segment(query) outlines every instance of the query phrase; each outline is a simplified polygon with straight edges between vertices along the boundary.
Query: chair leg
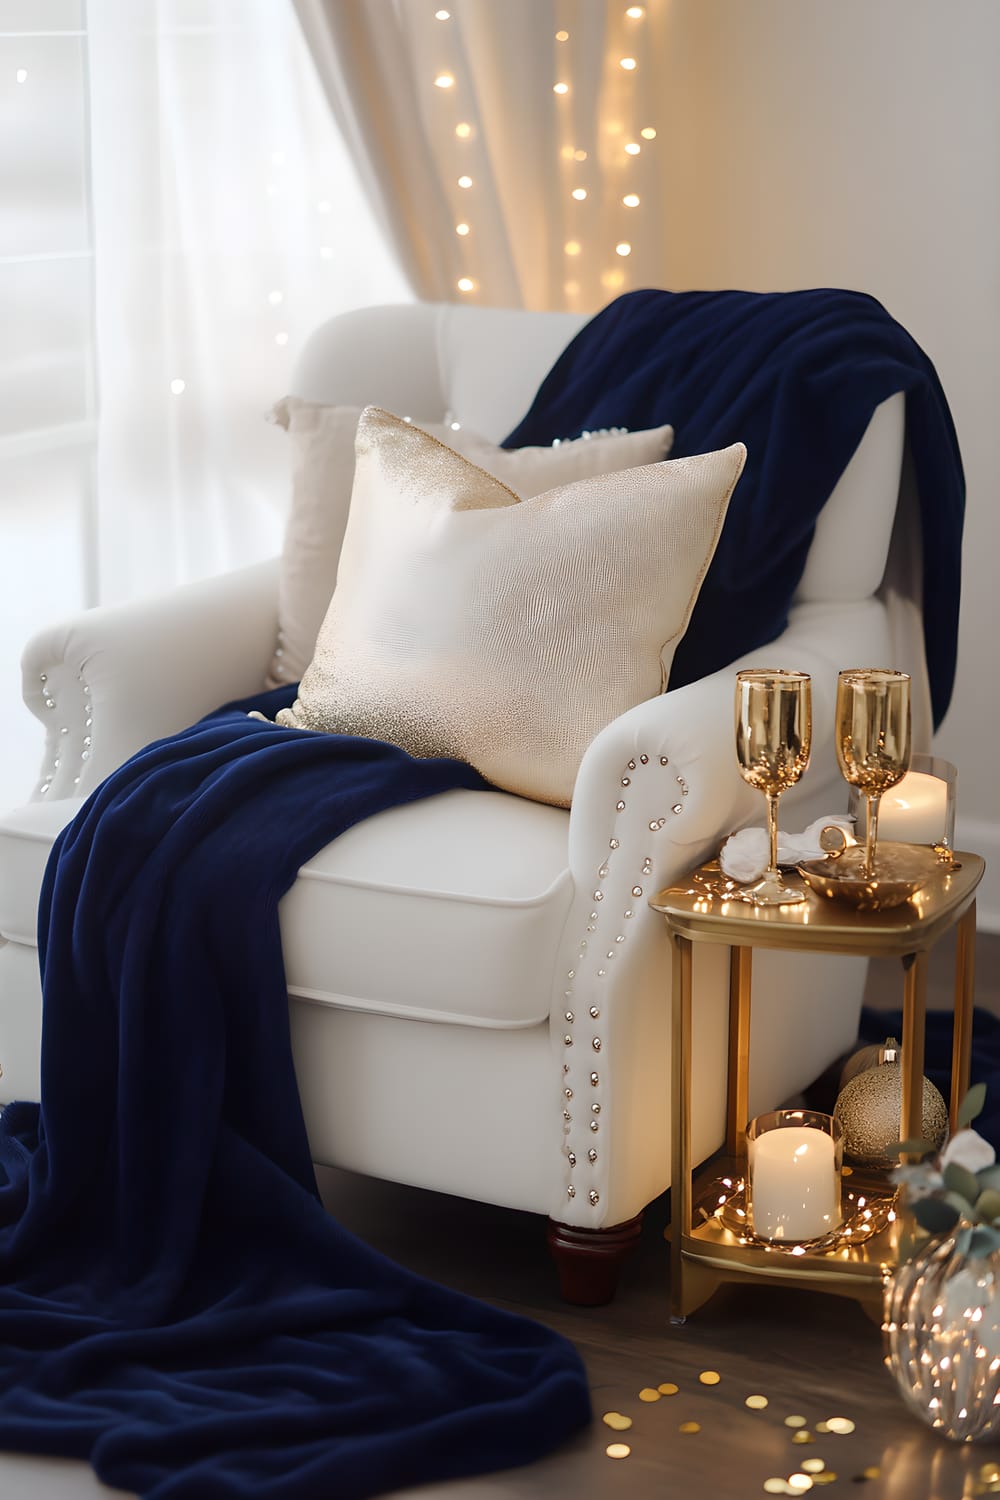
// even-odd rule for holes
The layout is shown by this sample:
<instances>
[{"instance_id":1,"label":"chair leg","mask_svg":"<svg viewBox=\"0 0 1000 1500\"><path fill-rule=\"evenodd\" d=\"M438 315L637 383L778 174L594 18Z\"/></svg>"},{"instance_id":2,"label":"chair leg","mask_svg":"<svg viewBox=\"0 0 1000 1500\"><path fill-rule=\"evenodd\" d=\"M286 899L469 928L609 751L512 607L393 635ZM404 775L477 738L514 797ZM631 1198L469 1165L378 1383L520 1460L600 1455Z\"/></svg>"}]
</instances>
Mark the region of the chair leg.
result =
<instances>
[{"instance_id":1,"label":"chair leg","mask_svg":"<svg viewBox=\"0 0 1000 1500\"><path fill-rule=\"evenodd\" d=\"M582 1306L604 1305L614 1298L623 1262L635 1247L640 1236L643 1214L628 1221L602 1230L590 1230L569 1225L548 1219L547 1242L556 1265L562 1298L569 1303Z\"/></svg>"}]
</instances>

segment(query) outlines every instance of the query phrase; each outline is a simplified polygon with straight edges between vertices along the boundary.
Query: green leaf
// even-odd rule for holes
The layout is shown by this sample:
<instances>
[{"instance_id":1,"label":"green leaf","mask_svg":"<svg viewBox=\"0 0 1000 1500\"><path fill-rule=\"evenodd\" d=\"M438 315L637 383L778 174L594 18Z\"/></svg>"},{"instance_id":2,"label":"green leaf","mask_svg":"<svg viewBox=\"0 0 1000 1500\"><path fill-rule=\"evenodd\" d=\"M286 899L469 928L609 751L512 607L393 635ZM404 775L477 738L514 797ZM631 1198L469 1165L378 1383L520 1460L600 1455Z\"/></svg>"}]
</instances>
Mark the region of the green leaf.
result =
<instances>
[{"instance_id":1,"label":"green leaf","mask_svg":"<svg viewBox=\"0 0 1000 1500\"><path fill-rule=\"evenodd\" d=\"M957 1194L970 1205L974 1204L979 1196L981 1189L976 1175L956 1162L951 1162L945 1167L943 1175L946 1187L952 1192Z\"/></svg>"},{"instance_id":2,"label":"green leaf","mask_svg":"<svg viewBox=\"0 0 1000 1500\"><path fill-rule=\"evenodd\" d=\"M959 1220L961 1214L953 1205L940 1198L928 1197L917 1201L912 1208L913 1216L922 1227L932 1234L944 1233L951 1230Z\"/></svg>"},{"instance_id":3,"label":"green leaf","mask_svg":"<svg viewBox=\"0 0 1000 1500\"><path fill-rule=\"evenodd\" d=\"M885 1148L886 1155L891 1156L909 1155L922 1157L934 1153L935 1149L934 1144L921 1138L912 1138L889 1145Z\"/></svg>"},{"instance_id":4,"label":"green leaf","mask_svg":"<svg viewBox=\"0 0 1000 1500\"><path fill-rule=\"evenodd\" d=\"M978 1225L972 1231L967 1252L971 1255L984 1256L991 1254L1000 1248L1000 1231L993 1227Z\"/></svg>"},{"instance_id":5,"label":"green leaf","mask_svg":"<svg viewBox=\"0 0 1000 1500\"><path fill-rule=\"evenodd\" d=\"M993 1188L986 1188L975 1202L975 1209L977 1214L983 1221L990 1222L1000 1218L1000 1192Z\"/></svg>"},{"instance_id":6,"label":"green leaf","mask_svg":"<svg viewBox=\"0 0 1000 1500\"><path fill-rule=\"evenodd\" d=\"M976 1173L981 1190L992 1189L1000 1191L1000 1164L982 1169Z\"/></svg>"},{"instance_id":7,"label":"green leaf","mask_svg":"<svg viewBox=\"0 0 1000 1500\"><path fill-rule=\"evenodd\" d=\"M965 1127L982 1112L985 1103L986 1093L986 1085L982 1081L971 1087L960 1105L957 1117L957 1122L959 1129Z\"/></svg>"}]
</instances>

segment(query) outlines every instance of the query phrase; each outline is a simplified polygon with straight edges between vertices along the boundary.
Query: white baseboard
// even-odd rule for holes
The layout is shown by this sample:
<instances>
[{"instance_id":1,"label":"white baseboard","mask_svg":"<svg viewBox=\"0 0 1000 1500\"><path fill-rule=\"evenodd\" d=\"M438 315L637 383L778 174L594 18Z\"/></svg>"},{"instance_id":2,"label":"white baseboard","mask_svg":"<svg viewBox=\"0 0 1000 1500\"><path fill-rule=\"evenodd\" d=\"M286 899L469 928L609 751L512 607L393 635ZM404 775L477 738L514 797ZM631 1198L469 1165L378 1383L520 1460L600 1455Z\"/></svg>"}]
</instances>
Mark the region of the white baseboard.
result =
<instances>
[{"instance_id":1,"label":"white baseboard","mask_svg":"<svg viewBox=\"0 0 1000 1500\"><path fill-rule=\"evenodd\" d=\"M986 860L986 869L977 893L977 926L981 930L1000 934L1000 822L977 819L963 819L959 813L956 822L955 847L980 854Z\"/></svg>"}]
</instances>

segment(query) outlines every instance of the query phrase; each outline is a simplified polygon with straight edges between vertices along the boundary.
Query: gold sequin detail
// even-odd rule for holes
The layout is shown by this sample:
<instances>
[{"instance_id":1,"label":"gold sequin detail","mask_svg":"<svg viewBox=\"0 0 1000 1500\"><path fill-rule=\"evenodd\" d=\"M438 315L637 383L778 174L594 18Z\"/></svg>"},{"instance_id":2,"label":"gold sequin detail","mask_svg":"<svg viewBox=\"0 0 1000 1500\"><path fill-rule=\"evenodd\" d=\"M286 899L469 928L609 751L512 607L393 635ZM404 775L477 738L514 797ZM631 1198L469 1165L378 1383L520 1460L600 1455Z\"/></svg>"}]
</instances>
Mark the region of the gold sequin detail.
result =
<instances>
[{"instance_id":1,"label":"gold sequin detail","mask_svg":"<svg viewBox=\"0 0 1000 1500\"><path fill-rule=\"evenodd\" d=\"M645 1387L639 1391L638 1396L640 1401L651 1403L660 1400L661 1394L659 1390L649 1387Z\"/></svg>"},{"instance_id":2,"label":"gold sequin detail","mask_svg":"<svg viewBox=\"0 0 1000 1500\"><path fill-rule=\"evenodd\" d=\"M752 1410L761 1410L766 1409L769 1403L767 1397L759 1394L755 1394L747 1397L745 1401L745 1405Z\"/></svg>"},{"instance_id":3,"label":"gold sequin detail","mask_svg":"<svg viewBox=\"0 0 1000 1500\"><path fill-rule=\"evenodd\" d=\"M615 1431L627 1431L633 1424L632 1419L616 1411L610 1411L603 1414L602 1421L610 1428Z\"/></svg>"},{"instance_id":4,"label":"gold sequin detail","mask_svg":"<svg viewBox=\"0 0 1000 1500\"><path fill-rule=\"evenodd\" d=\"M784 1420L784 1425L793 1428L800 1428L805 1426L807 1421L806 1417L799 1415L789 1415Z\"/></svg>"},{"instance_id":5,"label":"gold sequin detail","mask_svg":"<svg viewBox=\"0 0 1000 1500\"><path fill-rule=\"evenodd\" d=\"M629 1445L625 1443L612 1443L606 1447L605 1453L609 1458L616 1459L623 1459L628 1457L631 1453L631 1449Z\"/></svg>"},{"instance_id":6,"label":"gold sequin detail","mask_svg":"<svg viewBox=\"0 0 1000 1500\"><path fill-rule=\"evenodd\" d=\"M721 1376L718 1372L711 1370L707 1370L700 1373L698 1378L700 1383L707 1386L713 1386L719 1384L721 1380Z\"/></svg>"},{"instance_id":7,"label":"gold sequin detail","mask_svg":"<svg viewBox=\"0 0 1000 1500\"><path fill-rule=\"evenodd\" d=\"M679 1387L675 1384L670 1382L666 1382L659 1385L657 1389L662 1396L671 1396L677 1394Z\"/></svg>"},{"instance_id":8,"label":"gold sequin detail","mask_svg":"<svg viewBox=\"0 0 1000 1500\"><path fill-rule=\"evenodd\" d=\"M701 1429L699 1423L694 1421L687 1421L679 1425L678 1431L683 1434L689 1435L698 1433Z\"/></svg>"}]
</instances>

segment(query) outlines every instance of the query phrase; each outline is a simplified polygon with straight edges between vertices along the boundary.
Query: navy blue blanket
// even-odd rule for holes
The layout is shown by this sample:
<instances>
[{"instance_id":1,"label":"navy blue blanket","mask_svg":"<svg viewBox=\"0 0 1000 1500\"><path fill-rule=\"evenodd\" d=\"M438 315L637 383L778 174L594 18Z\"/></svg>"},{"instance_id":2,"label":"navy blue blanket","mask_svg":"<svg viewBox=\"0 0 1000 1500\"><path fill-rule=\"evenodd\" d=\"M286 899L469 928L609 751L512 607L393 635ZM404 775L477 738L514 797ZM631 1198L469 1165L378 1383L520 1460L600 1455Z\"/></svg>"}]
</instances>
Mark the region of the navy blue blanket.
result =
<instances>
[{"instance_id":1,"label":"navy blue blanket","mask_svg":"<svg viewBox=\"0 0 1000 1500\"><path fill-rule=\"evenodd\" d=\"M486 785L471 768L450 760L414 760L397 748L368 740L304 733L250 720L236 708L143 751L99 787L60 839L47 866L39 914L44 986L42 1104L11 1103L0 1118L0 1448L88 1458L105 1482L159 1500L350 1498L526 1462L552 1449L589 1419L588 1385L573 1347L549 1330L426 1281L392 1264L336 1225L319 1203L292 1065L277 906L304 861L345 828L376 811L452 788ZM284 688L260 703L270 714L293 696Z\"/></svg>"},{"instance_id":2,"label":"navy blue blanket","mask_svg":"<svg viewBox=\"0 0 1000 1500\"><path fill-rule=\"evenodd\" d=\"M895 392L906 392L906 427L919 490L924 550L924 628L935 726L941 722L951 697L957 646L964 480L955 429L933 365L910 336L870 295L831 289L782 293L634 291L617 298L585 326L554 365L526 416L504 442L508 447L543 443L618 424L636 429L672 422L676 435L671 457L711 451L741 440L748 448L746 465L729 507L722 537L672 664L671 688L695 681L777 637L785 628L792 596L801 577L818 514L860 441L876 406Z\"/></svg>"}]
</instances>

